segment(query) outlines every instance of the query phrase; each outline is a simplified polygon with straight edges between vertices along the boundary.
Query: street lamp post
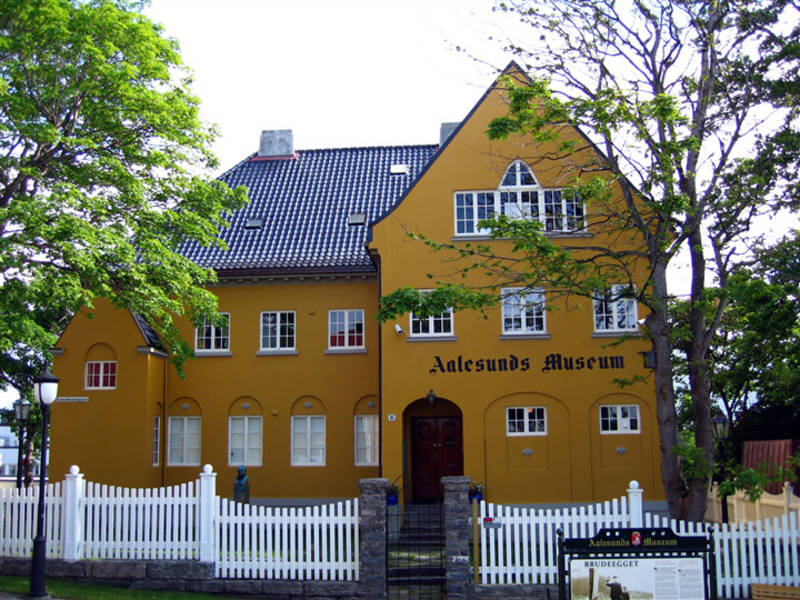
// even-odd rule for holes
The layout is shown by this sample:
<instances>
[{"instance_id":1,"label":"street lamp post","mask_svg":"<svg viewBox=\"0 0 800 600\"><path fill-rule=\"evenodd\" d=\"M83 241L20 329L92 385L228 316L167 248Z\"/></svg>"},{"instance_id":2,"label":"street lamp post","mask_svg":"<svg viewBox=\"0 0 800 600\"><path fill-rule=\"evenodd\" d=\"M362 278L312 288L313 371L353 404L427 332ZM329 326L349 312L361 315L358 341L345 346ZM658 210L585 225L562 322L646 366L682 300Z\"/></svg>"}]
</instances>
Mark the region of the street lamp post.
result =
<instances>
[{"instance_id":1,"label":"street lamp post","mask_svg":"<svg viewBox=\"0 0 800 600\"><path fill-rule=\"evenodd\" d=\"M17 422L19 428L18 433L18 456L16 478L16 488L19 490L22 486L22 451L24 431L29 417L31 406L25 399L20 398L13 403L14 412Z\"/></svg>"},{"instance_id":2,"label":"street lamp post","mask_svg":"<svg viewBox=\"0 0 800 600\"><path fill-rule=\"evenodd\" d=\"M50 598L45 587L46 538L45 529L45 482L47 470L47 455L50 406L55 399L57 394L59 379L46 369L34 379L34 394L42 410L42 436L37 524L37 532L33 542L33 547L29 598L36 599Z\"/></svg>"}]
</instances>

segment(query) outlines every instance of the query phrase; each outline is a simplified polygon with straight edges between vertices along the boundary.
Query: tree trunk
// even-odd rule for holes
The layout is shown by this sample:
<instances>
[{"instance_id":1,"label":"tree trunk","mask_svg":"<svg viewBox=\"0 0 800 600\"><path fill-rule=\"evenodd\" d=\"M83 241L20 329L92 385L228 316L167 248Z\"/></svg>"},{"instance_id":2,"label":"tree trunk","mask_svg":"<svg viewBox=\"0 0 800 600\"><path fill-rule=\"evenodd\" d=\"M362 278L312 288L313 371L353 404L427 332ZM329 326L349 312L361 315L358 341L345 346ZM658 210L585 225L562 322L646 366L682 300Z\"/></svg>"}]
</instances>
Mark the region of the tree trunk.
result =
<instances>
[{"instance_id":1,"label":"tree trunk","mask_svg":"<svg viewBox=\"0 0 800 600\"><path fill-rule=\"evenodd\" d=\"M29 488L34 480L33 465L34 441L34 437L32 429L29 427L26 432L26 445L24 471L24 480L23 485L25 488Z\"/></svg>"},{"instance_id":2,"label":"tree trunk","mask_svg":"<svg viewBox=\"0 0 800 600\"><path fill-rule=\"evenodd\" d=\"M673 384L672 347L666 301L667 297L666 264L657 261L653 269L653 302L646 323L655 355L655 367L654 372L657 409L657 417L661 456L661 469L662 481L671 517L676 517L680 512L680 505L684 484L678 459L672 450L677 444L677 419Z\"/></svg>"},{"instance_id":3,"label":"tree trunk","mask_svg":"<svg viewBox=\"0 0 800 600\"><path fill-rule=\"evenodd\" d=\"M706 264L704 255L702 235L699 222L692 229L688 239L692 271L691 290L691 302L689 314L690 341L687 351L688 372L692 401L695 444L698 451L694 472L690 474L685 511L681 518L694 521L701 521L705 513L708 489L712 475L714 440L710 406L710 381L708 375L707 350L707 306L703 295L705 291L705 274Z\"/></svg>"}]
</instances>

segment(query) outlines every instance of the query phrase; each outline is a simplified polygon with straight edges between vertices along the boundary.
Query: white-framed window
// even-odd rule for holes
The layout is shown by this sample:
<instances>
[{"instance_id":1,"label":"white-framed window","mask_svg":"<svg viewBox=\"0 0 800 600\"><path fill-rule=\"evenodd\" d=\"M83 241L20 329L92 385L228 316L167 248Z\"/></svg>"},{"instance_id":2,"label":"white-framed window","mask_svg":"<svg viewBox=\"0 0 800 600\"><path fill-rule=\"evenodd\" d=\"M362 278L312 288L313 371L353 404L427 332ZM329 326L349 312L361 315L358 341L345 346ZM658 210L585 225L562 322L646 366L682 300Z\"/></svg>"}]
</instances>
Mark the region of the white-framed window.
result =
<instances>
[{"instance_id":1,"label":"white-framed window","mask_svg":"<svg viewBox=\"0 0 800 600\"><path fill-rule=\"evenodd\" d=\"M263 311L261 314L261 324L260 347L261 351L282 350L291 350L295 349L295 331L296 315L295 311Z\"/></svg>"},{"instance_id":2,"label":"white-framed window","mask_svg":"<svg viewBox=\"0 0 800 600\"><path fill-rule=\"evenodd\" d=\"M116 388L117 380L117 361L86 361L85 366L85 389L97 389L99 390Z\"/></svg>"},{"instance_id":3,"label":"white-framed window","mask_svg":"<svg viewBox=\"0 0 800 600\"><path fill-rule=\"evenodd\" d=\"M169 417L168 422L168 464L172 466L191 465L199 465L201 460L201 416L188 416L186 417Z\"/></svg>"},{"instance_id":4,"label":"white-framed window","mask_svg":"<svg viewBox=\"0 0 800 600\"><path fill-rule=\"evenodd\" d=\"M633 405L601 405L599 409L600 427L601 433L640 433L639 405L631 404Z\"/></svg>"},{"instance_id":5,"label":"white-framed window","mask_svg":"<svg viewBox=\"0 0 800 600\"><path fill-rule=\"evenodd\" d=\"M354 442L355 456L354 458L356 466L377 466L379 463L379 453L378 430L379 422L378 415L374 414L368 415L356 415L354 423Z\"/></svg>"},{"instance_id":6,"label":"white-framed window","mask_svg":"<svg viewBox=\"0 0 800 600\"><path fill-rule=\"evenodd\" d=\"M340 348L351 349L364 347L364 310L360 309L353 310L330 310L328 323L329 343L329 349Z\"/></svg>"},{"instance_id":7,"label":"white-framed window","mask_svg":"<svg viewBox=\"0 0 800 600\"><path fill-rule=\"evenodd\" d=\"M522 407L506 407L506 431L508 436L516 436L547 435L547 414L546 407L538 406L526 406Z\"/></svg>"},{"instance_id":8,"label":"white-framed window","mask_svg":"<svg viewBox=\"0 0 800 600\"><path fill-rule=\"evenodd\" d=\"M152 455L152 466L159 466L160 462L160 442L161 416L155 415L153 421L153 432Z\"/></svg>"},{"instance_id":9,"label":"white-framed window","mask_svg":"<svg viewBox=\"0 0 800 600\"><path fill-rule=\"evenodd\" d=\"M409 326L410 336L419 337L426 337L449 336L453 335L454 326L452 309L448 309L438 314L425 317L416 316L412 311L409 316ZM424 295L431 290L420 290Z\"/></svg>"},{"instance_id":10,"label":"white-framed window","mask_svg":"<svg viewBox=\"0 0 800 600\"><path fill-rule=\"evenodd\" d=\"M292 416L291 425L291 465L296 466L325 466L326 426L326 417L322 415L308 415L306 416Z\"/></svg>"},{"instance_id":11,"label":"white-framed window","mask_svg":"<svg viewBox=\"0 0 800 600\"><path fill-rule=\"evenodd\" d=\"M421 318L412 313L410 315L410 335L423 337L428 336L432 337L449 335L453 335L453 313L451 308L439 314Z\"/></svg>"},{"instance_id":12,"label":"white-framed window","mask_svg":"<svg viewBox=\"0 0 800 600\"><path fill-rule=\"evenodd\" d=\"M596 293L593 299L594 329L599 332L606 331L629 331L637 329L637 304L634 298L624 297L630 288L618 283Z\"/></svg>"},{"instance_id":13,"label":"white-framed window","mask_svg":"<svg viewBox=\"0 0 800 600\"><path fill-rule=\"evenodd\" d=\"M569 233L581 230L584 226L585 211L582 203L578 197L561 189L544 189L538 182L527 164L520 160L516 160L509 165L497 190L475 191L462 191L454 193L455 235L466 235L487 234L488 230L478 227L479 222L497 215L504 215L511 219L528 219L540 221L545 232L556 233Z\"/></svg>"},{"instance_id":14,"label":"white-framed window","mask_svg":"<svg viewBox=\"0 0 800 600\"><path fill-rule=\"evenodd\" d=\"M204 320L203 324L195 330L195 350L198 352L204 352L227 351L230 349L230 313L221 313L220 315L224 320L223 325L215 325L207 320Z\"/></svg>"},{"instance_id":15,"label":"white-framed window","mask_svg":"<svg viewBox=\"0 0 800 600\"><path fill-rule=\"evenodd\" d=\"M543 290L532 290L520 288L505 288L501 290L502 298L502 333L507 334L519 334L546 333L545 304L545 294Z\"/></svg>"},{"instance_id":16,"label":"white-framed window","mask_svg":"<svg viewBox=\"0 0 800 600\"><path fill-rule=\"evenodd\" d=\"M229 466L262 466L262 458L263 420L261 416L229 416Z\"/></svg>"}]
</instances>

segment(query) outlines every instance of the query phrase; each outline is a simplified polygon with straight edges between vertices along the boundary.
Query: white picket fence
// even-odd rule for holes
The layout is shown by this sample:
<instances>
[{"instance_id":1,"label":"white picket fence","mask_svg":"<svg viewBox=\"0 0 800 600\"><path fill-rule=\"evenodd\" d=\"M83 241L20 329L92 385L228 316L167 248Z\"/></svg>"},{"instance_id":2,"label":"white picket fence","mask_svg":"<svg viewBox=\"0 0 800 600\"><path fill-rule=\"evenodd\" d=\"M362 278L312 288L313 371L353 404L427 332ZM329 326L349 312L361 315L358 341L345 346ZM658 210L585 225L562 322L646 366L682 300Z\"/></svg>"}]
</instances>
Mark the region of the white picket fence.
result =
<instances>
[{"instance_id":1,"label":"white picket fence","mask_svg":"<svg viewBox=\"0 0 800 600\"><path fill-rule=\"evenodd\" d=\"M80 516L83 524L83 556L88 559L142 559L186 560L199 558L198 548L199 512L195 481L170 487L149 489L134 489L87 483Z\"/></svg>"},{"instance_id":2,"label":"white picket fence","mask_svg":"<svg viewBox=\"0 0 800 600\"><path fill-rule=\"evenodd\" d=\"M46 485L46 513L47 557L67 559L196 560L216 563L216 577L309 580L357 580L359 574L358 499L301 509L273 509L234 503L215 495L216 475L207 464L197 481L164 488L132 489L85 482L77 467L72 467L64 482ZM0 489L0 557L30 557L37 519L38 486L26 490Z\"/></svg>"},{"instance_id":3,"label":"white picket fence","mask_svg":"<svg viewBox=\"0 0 800 600\"><path fill-rule=\"evenodd\" d=\"M19 557L31 557L33 542L36 533L39 487L35 486L27 489L0 489L0 556ZM45 485L45 510L47 517L45 530L48 542L46 554L48 558L63 558L63 540L62 515L63 510L62 495L62 482Z\"/></svg>"},{"instance_id":4,"label":"white picket fence","mask_svg":"<svg viewBox=\"0 0 800 600\"><path fill-rule=\"evenodd\" d=\"M760 583L800 586L800 510L765 520L734 524L726 524L680 521L641 511L641 490L632 484L627 497L578 508L543 510L504 506L481 502L479 508L481 521L479 570L481 584L557 583L557 529L563 529L565 538L584 538L594 536L602 527L669 527L679 535L709 535L709 528L713 534L718 598L739 598L749 596L749 584Z\"/></svg>"},{"instance_id":5,"label":"white picket fence","mask_svg":"<svg viewBox=\"0 0 800 600\"><path fill-rule=\"evenodd\" d=\"M331 580L350 581L359 579L358 499L299 508L253 506L217 498L216 577L233 578Z\"/></svg>"},{"instance_id":6,"label":"white picket fence","mask_svg":"<svg viewBox=\"0 0 800 600\"><path fill-rule=\"evenodd\" d=\"M621 498L592 505L559 509L540 509L499 505L482 501L479 507L480 535L480 583L485 584L505 584L556 583L558 579L558 551L556 530L563 529L565 537L584 538L594 536L601 528L630 527L630 514L628 497Z\"/></svg>"}]
</instances>

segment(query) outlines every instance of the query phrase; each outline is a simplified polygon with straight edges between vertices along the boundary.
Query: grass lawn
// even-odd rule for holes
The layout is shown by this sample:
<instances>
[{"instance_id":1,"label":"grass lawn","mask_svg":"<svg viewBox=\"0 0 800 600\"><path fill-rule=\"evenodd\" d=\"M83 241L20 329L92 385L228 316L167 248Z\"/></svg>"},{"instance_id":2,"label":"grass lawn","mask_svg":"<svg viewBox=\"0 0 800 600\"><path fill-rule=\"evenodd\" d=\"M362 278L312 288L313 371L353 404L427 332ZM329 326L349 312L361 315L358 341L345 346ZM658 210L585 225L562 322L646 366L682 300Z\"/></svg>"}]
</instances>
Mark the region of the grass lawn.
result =
<instances>
[{"instance_id":1,"label":"grass lawn","mask_svg":"<svg viewBox=\"0 0 800 600\"><path fill-rule=\"evenodd\" d=\"M114 587L70 582L57 580L47 580L46 585L47 592L52 596L61 599L88 600L232 600L235 597L172 591L132 590ZM30 586L29 578L22 576L10 576L0 575L0 591L22 594L28 594Z\"/></svg>"}]
</instances>

